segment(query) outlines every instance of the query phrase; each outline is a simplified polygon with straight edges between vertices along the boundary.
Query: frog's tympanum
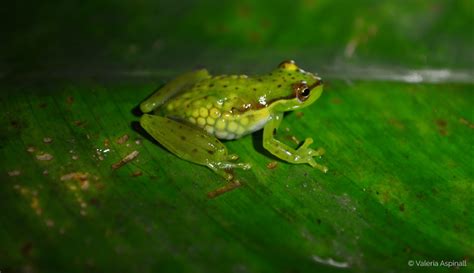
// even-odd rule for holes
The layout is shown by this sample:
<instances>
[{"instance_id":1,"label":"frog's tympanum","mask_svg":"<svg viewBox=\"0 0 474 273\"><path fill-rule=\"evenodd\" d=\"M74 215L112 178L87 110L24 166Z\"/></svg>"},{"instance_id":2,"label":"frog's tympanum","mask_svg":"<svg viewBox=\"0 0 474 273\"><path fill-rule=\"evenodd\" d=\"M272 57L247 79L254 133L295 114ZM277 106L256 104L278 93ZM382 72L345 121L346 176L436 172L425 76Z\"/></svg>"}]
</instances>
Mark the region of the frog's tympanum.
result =
<instances>
[{"instance_id":1,"label":"frog's tympanum","mask_svg":"<svg viewBox=\"0 0 474 273\"><path fill-rule=\"evenodd\" d=\"M263 147L275 156L285 161L297 164L306 163L326 173L327 168L315 162L314 157L322 156L324 149L313 150L308 146L313 142L312 138L306 138L303 144L295 150L274 138L285 112L303 108L310 105L319 98L323 90L322 79L301 69L292 61L285 61L268 74L252 77L244 75L228 75L212 76L204 69L184 74L169 82L140 105L142 112L147 113L141 117L140 124L149 134L172 153L185 160L208 167L229 181L233 179L232 169L237 168L247 169L251 166L246 163L237 163L238 155L229 154L225 146L218 139L237 139L263 128Z\"/></svg>"}]
</instances>

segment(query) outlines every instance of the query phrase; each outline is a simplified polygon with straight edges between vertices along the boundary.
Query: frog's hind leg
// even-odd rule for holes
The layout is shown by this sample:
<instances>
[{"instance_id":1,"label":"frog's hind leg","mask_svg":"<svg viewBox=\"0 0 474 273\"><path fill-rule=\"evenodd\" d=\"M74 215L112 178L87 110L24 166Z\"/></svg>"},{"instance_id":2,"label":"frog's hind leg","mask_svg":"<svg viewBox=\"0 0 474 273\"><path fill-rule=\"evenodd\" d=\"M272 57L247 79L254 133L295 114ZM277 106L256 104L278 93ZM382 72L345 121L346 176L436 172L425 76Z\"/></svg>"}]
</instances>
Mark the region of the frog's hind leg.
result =
<instances>
[{"instance_id":1,"label":"frog's hind leg","mask_svg":"<svg viewBox=\"0 0 474 273\"><path fill-rule=\"evenodd\" d=\"M172 97L184 90L186 87L191 85L197 82L211 77L206 69L198 70L186 73L176 78L169 82L159 89L150 97L140 104L140 110L144 113L148 113L156 109L163 104Z\"/></svg>"},{"instance_id":2,"label":"frog's hind leg","mask_svg":"<svg viewBox=\"0 0 474 273\"><path fill-rule=\"evenodd\" d=\"M226 147L218 139L197 127L165 117L145 114L140 121L142 127L155 139L168 150L182 159L206 166L221 176L228 180L232 180L234 176L232 171L234 168L249 169L250 165L246 163L239 163L233 162L239 157L235 155L229 155Z\"/></svg>"}]
</instances>

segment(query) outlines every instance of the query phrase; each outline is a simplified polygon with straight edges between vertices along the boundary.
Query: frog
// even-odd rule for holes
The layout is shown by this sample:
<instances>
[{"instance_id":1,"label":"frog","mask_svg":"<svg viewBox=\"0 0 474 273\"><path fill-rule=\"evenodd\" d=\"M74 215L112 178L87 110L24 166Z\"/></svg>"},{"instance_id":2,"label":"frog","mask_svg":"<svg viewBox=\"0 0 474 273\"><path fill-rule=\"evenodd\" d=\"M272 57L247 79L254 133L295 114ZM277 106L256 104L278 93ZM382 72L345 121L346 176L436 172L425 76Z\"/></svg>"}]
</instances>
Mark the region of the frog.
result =
<instances>
[{"instance_id":1,"label":"frog","mask_svg":"<svg viewBox=\"0 0 474 273\"><path fill-rule=\"evenodd\" d=\"M259 130L263 129L263 147L274 156L286 162L297 164L307 164L325 173L329 171L327 167L316 162L314 158L322 156L325 152L324 148L313 149L309 147L314 141L309 136L296 150L275 138L285 113L310 106L321 96L323 89L323 81L318 75L302 70L292 59L282 62L269 73L250 77L246 75L222 75L212 76L205 68L185 73L168 82L140 104L140 109L143 113L140 119L140 124L151 137L176 156L184 160L200 165L206 166L220 176L229 181L234 181L234 169L248 170L252 166L248 163L238 162L239 155L229 153L222 140L235 140Z\"/></svg>"}]
</instances>

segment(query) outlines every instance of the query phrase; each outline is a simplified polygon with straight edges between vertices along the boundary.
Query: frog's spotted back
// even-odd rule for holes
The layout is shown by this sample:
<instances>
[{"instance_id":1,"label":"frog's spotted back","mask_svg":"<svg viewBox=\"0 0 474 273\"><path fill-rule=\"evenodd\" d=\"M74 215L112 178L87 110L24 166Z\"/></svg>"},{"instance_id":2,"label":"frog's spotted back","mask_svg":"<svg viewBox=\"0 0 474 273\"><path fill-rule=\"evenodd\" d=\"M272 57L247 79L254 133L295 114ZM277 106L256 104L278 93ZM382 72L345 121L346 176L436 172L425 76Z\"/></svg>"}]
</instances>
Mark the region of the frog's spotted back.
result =
<instances>
[{"instance_id":1,"label":"frog's spotted back","mask_svg":"<svg viewBox=\"0 0 474 273\"><path fill-rule=\"evenodd\" d=\"M292 61L284 61L275 70L267 74L251 77L244 75L224 75L208 77L196 82L185 90L165 103L162 111L164 115L189 122L202 128L221 139L234 139L261 129L269 119L272 104L284 101L295 100L295 104L301 104L303 100L301 95L308 91L306 85L315 83L319 80L316 76L301 69Z\"/></svg>"}]
</instances>

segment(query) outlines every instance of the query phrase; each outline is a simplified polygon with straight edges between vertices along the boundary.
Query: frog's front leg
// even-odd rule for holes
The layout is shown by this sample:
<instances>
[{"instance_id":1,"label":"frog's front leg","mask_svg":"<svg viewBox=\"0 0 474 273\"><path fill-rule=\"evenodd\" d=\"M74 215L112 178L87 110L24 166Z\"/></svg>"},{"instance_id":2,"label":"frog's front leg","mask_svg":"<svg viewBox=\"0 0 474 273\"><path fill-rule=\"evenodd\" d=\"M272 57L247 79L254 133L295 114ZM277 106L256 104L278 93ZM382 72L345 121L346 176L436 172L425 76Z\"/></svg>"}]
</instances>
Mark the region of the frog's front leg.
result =
<instances>
[{"instance_id":1,"label":"frog's front leg","mask_svg":"<svg viewBox=\"0 0 474 273\"><path fill-rule=\"evenodd\" d=\"M148 113L156 109L163 104L172 97L179 93L183 90L188 86L193 84L197 82L211 77L208 72L208 71L204 69L198 70L186 73L174 79L166 84L158 90L155 93L140 104L140 110L144 113Z\"/></svg>"},{"instance_id":2,"label":"frog's front leg","mask_svg":"<svg viewBox=\"0 0 474 273\"><path fill-rule=\"evenodd\" d=\"M316 151L308 147L313 142L312 138L306 138L302 146L295 150L274 138L274 133L279 126L283 117L283 113L278 114L273 114L270 119L267 123L264 128L263 137L263 144L264 148L277 157L288 162L297 164L306 163L326 173L329 169L327 167L316 163L313 157L320 156L324 154L324 149L320 148Z\"/></svg>"},{"instance_id":3,"label":"frog's front leg","mask_svg":"<svg viewBox=\"0 0 474 273\"><path fill-rule=\"evenodd\" d=\"M208 167L227 180L233 180L234 177L232 171L234 168L249 169L250 165L247 163L236 163L238 156L232 154L229 155L226 147L216 138L210 135L200 128L165 117L145 114L141 117L140 122L141 126L155 139L168 150L179 157L185 160Z\"/></svg>"}]
</instances>

